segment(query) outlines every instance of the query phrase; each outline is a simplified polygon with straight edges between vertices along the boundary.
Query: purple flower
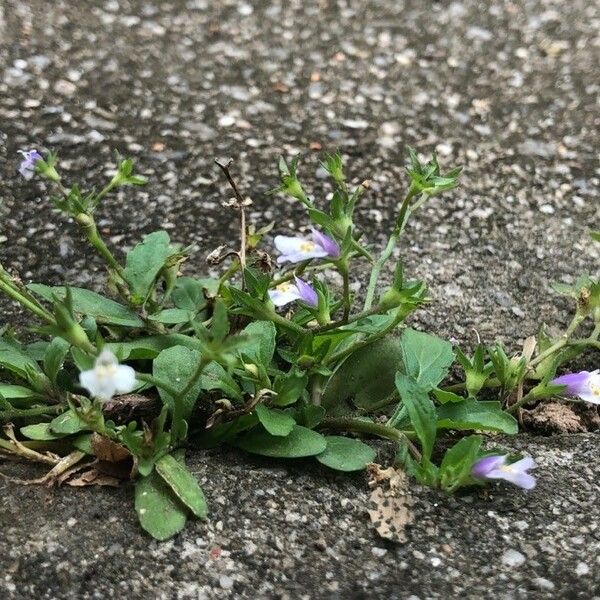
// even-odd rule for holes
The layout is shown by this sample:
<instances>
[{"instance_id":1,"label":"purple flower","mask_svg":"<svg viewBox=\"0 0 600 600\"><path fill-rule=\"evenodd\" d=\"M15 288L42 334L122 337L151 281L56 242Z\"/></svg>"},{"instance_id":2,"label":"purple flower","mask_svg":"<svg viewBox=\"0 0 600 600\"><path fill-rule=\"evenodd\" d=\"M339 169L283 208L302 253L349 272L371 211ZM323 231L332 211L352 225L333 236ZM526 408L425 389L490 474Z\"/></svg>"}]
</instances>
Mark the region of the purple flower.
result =
<instances>
[{"instance_id":1,"label":"purple flower","mask_svg":"<svg viewBox=\"0 0 600 600\"><path fill-rule=\"evenodd\" d=\"M326 257L337 258L340 256L340 248L336 241L321 232L314 229L312 231L312 240L308 240L304 238L287 236L276 236L274 242L277 249L281 254L276 261L280 264L287 262L295 263L314 258L322 258Z\"/></svg>"},{"instance_id":2,"label":"purple flower","mask_svg":"<svg viewBox=\"0 0 600 600\"><path fill-rule=\"evenodd\" d=\"M471 472L474 478L491 479L502 479L524 489L530 490L534 488L536 484L535 478L527 472L528 470L537 467L534 461L530 456L513 463L507 464L507 455L492 455L481 458L473 466Z\"/></svg>"},{"instance_id":3,"label":"purple flower","mask_svg":"<svg viewBox=\"0 0 600 600\"><path fill-rule=\"evenodd\" d=\"M24 157L19 167L19 173L27 180L31 180L34 174L35 170L36 162L43 159L40 153L35 150L31 150L29 151L18 151Z\"/></svg>"},{"instance_id":4,"label":"purple flower","mask_svg":"<svg viewBox=\"0 0 600 600\"><path fill-rule=\"evenodd\" d=\"M299 277L295 277L295 284L288 282L284 282L268 292L270 298L275 306L280 307L296 300L300 300L312 307L318 306L318 297L316 292L311 285Z\"/></svg>"},{"instance_id":5,"label":"purple flower","mask_svg":"<svg viewBox=\"0 0 600 600\"><path fill-rule=\"evenodd\" d=\"M560 376L550 382L554 385L563 385L567 386L564 392L565 395L578 397L583 400L595 404L600 404L600 370L596 370L591 372L583 371L576 373L571 373Z\"/></svg>"}]
</instances>

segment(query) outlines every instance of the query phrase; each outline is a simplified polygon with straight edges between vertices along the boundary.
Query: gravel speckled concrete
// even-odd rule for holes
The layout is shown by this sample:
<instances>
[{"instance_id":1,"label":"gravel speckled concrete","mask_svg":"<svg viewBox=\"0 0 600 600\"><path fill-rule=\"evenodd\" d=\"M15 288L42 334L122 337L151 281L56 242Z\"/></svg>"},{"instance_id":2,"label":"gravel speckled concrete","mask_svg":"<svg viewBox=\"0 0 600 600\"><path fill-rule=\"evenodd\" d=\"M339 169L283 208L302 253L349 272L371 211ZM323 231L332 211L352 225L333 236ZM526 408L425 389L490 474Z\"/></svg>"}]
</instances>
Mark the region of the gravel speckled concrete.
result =
<instances>
[{"instance_id":1,"label":"gravel speckled concrete","mask_svg":"<svg viewBox=\"0 0 600 600\"><path fill-rule=\"evenodd\" d=\"M583 270L597 272L599 252L587 242L587 231L599 222L598 116L600 21L597 3L581 0L456 1L388 0L251 1L225 0L73 0L0 2L0 171L4 180L0 208L0 257L30 280L58 283L75 278L84 285L101 287L102 266L79 240L72 241L73 225L53 214L39 183L25 183L15 175L18 148L58 149L66 179L99 186L110 173L114 148L132 157L151 183L142 190L125 190L107 200L98 213L102 229L112 244L131 244L153 229L165 226L176 241L198 243L199 251L187 272L204 272L203 256L235 234L235 220L219 206L230 193L213 163L215 156L233 156L240 186L255 199L254 218L277 221L278 232L306 225L302 209L264 193L275 185L275 157L302 153L301 172L312 195L324 199L329 189L318 166L317 148L343 150L355 181L372 180L359 219L369 239L380 243L404 188L404 145L410 143L424 154L436 149L443 165L464 164L465 176L460 189L433 200L412 224L400 249L410 275L426 278L434 301L413 322L469 346L477 331L487 343L503 338L513 349L543 321L563 325L569 317L568 303L548 290L549 280L570 280ZM196 524L170 544L151 544L136 528L129 490L52 490L1 485L0 588L8 598L160 597L387 598L486 597L511 598L599 598L598 435L505 442L526 449L540 459L540 485L530 496L503 490L486 497L446 499L425 491L419 496L418 519L408 544L396 548L381 543L367 527L362 507L366 492L363 479L248 460L237 454L193 455L192 467L204 480L213 511L210 522ZM3 303L2 321L10 322L17 311Z\"/></svg>"},{"instance_id":2,"label":"gravel speckled concrete","mask_svg":"<svg viewBox=\"0 0 600 600\"><path fill-rule=\"evenodd\" d=\"M538 462L539 487L528 493L504 487L452 498L427 490L417 490L416 517L406 544L397 545L380 540L370 529L365 509L369 493L364 475L341 475L303 463L273 463L231 452L193 453L188 463L204 486L211 511L209 521L192 523L173 541L162 543L151 542L136 526L131 490L125 487L114 490L17 487L0 480L0 494L4 499L0 522L3 539L0 560L0 589L7 590L9 598L63 599L104 598L403 598L595 598L600 594L600 529L598 441L594 433L546 438L501 439L497 445L531 453ZM23 475L23 467L3 466L4 471Z\"/></svg>"}]
</instances>

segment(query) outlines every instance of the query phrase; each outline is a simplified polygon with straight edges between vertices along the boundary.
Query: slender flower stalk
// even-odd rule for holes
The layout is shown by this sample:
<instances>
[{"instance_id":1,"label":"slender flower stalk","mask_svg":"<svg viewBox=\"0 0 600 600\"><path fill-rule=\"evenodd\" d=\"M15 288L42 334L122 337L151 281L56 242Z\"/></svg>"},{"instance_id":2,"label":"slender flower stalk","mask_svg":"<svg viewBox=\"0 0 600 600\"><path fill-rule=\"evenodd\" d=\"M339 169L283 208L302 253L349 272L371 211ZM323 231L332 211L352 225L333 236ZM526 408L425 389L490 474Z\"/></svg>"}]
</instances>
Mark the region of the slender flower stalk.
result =
<instances>
[{"instance_id":1,"label":"slender flower stalk","mask_svg":"<svg viewBox=\"0 0 600 600\"><path fill-rule=\"evenodd\" d=\"M373 303L375 294L375 290L382 268L392 255L408 219L410 212L409 207L411 200L419 193L412 185L402 203L398 217L394 228L383 251L373 265L366 294L364 306L364 310L370 309ZM416 203L415 206L420 206L420 203Z\"/></svg>"}]
</instances>

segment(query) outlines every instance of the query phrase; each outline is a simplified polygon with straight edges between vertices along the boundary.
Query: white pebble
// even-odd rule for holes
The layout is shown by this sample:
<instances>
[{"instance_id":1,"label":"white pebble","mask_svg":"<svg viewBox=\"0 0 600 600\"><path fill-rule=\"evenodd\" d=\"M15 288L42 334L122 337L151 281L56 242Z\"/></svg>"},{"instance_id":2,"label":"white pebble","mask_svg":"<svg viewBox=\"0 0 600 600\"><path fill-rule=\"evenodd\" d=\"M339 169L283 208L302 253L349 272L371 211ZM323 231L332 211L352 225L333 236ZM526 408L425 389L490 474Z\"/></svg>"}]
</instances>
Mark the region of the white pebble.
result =
<instances>
[{"instance_id":1,"label":"white pebble","mask_svg":"<svg viewBox=\"0 0 600 600\"><path fill-rule=\"evenodd\" d=\"M527 558L519 551L512 549L508 549L510 550L505 551L501 559L503 564L508 567L518 567L524 564Z\"/></svg>"}]
</instances>

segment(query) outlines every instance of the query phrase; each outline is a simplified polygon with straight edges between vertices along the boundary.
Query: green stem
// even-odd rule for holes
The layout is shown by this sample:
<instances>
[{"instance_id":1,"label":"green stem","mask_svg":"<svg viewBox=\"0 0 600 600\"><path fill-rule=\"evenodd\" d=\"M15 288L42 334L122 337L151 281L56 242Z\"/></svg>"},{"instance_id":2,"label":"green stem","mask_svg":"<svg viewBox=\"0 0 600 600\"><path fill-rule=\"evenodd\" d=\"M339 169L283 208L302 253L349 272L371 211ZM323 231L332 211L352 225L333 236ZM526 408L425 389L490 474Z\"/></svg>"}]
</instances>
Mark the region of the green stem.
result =
<instances>
[{"instance_id":1,"label":"green stem","mask_svg":"<svg viewBox=\"0 0 600 600\"><path fill-rule=\"evenodd\" d=\"M347 323L350 313L351 307L351 303L349 281L349 273L348 264L346 259L341 259L338 264L338 269L343 279L343 311L342 322L343 324Z\"/></svg>"},{"instance_id":2,"label":"green stem","mask_svg":"<svg viewBox=\"0 0 600 600\"><path fill-rule=\"evenodd\" d=\"M292 321L274 313L270 315L269 314L268 319L272 321L273 323L291 331L296 334L304 336L307 332L303 327Z\"/></svg>"},{"instance_id":3,"label":"green stem","mask_svg":"<svg viewBox=\"0 0 600 600\"><path fill-rule=\"evenodd\" d=\"M415 436L414 432L408 431L402 431L386 425L361 419L345 418L327 418L319 424L319 428L349 431L373 435L381 438L393 440L397 442L403 442L407 443L409 449L417 461L421 461L421 454L411 441Z\"/></svg>"},{"instance_id":4,"label":"green stem","mask_svg":"<svg viewBox=\"0 0 600 600\"><path fill-rule=\"evenodd\" d=\"M507 408L507 412L512 414L516 412L526 404L530 401L535 399L535 395L529 393L524 396L519 401Z\"/></svg>"},{"instance_id":5,"label":"green stem","mask_svg":"<svg viewBox=\"0 0 600 600\"><path fill-rule=\"evenodd\" d=\"M466 384L467 383L463 382L458 383L443 387L441 391L453 392L464 391L466 388ZM498 388L502 385L498 379L494 378L489 378L491 379L487 379L483 385L484 388Z\"/></svg>"},{"instance_id":6,"label":"green stem","mask_svg":"<svg viewBox=\"0 0 600 600\"><path fill-rule=\"evenodd\" d=\"M0 421L7 421L16 418L22 418L45 415L46 414L55 414L59 413L64 409L64 405L55 405L51 406L43 406L24 409L20 409L14 408L10 410L4 410L0 411Z\"/></svg>"},{"instance_id":7,"label":"green stem","mask_svg":"<svg viewBox=\"0 0 600 600\"><path fill-rule=\"evenodd\" d=\"M34 302L23 295L20 291L10 284L0 278L0 290L10 298L20 304L25 308L47 322L52 325L56 325L56 322L53 316L47 311L39 306Z\"/></svg>"},{"instance_id":8,"label":"green stem","mask_svg":"<svg viewBox=\"0 0 600 600\"><path fill-rule=\"evenodd\" d=\"M327 365L338 362L357 351L384 337L394 329L403 319L404 315L400 313L400 316L395 318L392 323L375 334L359 341L342 351L329 357L329 359L325 361L325 365Z\"/></svg>"},{"instance_id":9,"label":"green stem","mask_svg":"<svg viewBox=\"0 0 600 600\"><path fill-rule=\"evenodd\" d=\"M529 366L532 367L538 364L559 350L566 346L569 341L569 339L585 318L585 316L577 312L561 338L561 339L552 345L536 357L530 361Z\"/></svg>"},{"instance_id":10,"label":"green stem","mask_svg":"<svg viewBox=\"0 0 600 600\"><path fill-rule=\"evenodd\" d=\"M393 251L396 246L404 228L409 214L409 207L411 199L419 193L411 187L402 203L395 226L383 251L373 265L371 272L365 300L364 307L365 311L371 308L374 298L375 290L382 268L392 255ZM414 206L420 205L418 202Z\"/></svg>"},{"instance_id":11,"label":"green stem","mask_svg":"<svg viewBox=\"0 0 600 600\"><path fill-rule=\"evenodd\" d=\"M597 349L600 349L600 341L596 340L591 337L589 338L574 339L568 344L571 346L577 346L581 345L590 346Z\"/></svg>"},{"instance_id":12,"label":"green stem","mask_svg":"<svg viewBox=\"0 0 600 600\"><path fill-rule=\"evenodd\" d=\"M231 263L224 273L220 276L219 281L219 288L225 283L237 272L240 267L239 259L235 258Z\"/></svg>"},{"instance_id":13,"label":"green stem","mask_svg":"<svg viewBox=\"0 0 600 600\"><path fill-rule=\"evenodd\" d=\"M120 264L115 258L99 234L97 228L95 221L91 215L86 213L80 213L75 219L76 221L84 231L89 242L94 247L109 266L124 280L125 280L123 267Z\"/></svg>"},{"instance_id":14,"label":"green stem","mask_svg":"<svg viewBox=\"0 0 600 600\"><path fill-rule=\"evenodd\" d=\"M317 335L328 332L328 331L342 326L351 324L359 320L375 314L382 314L384 311L380 304L374 307L351 316L345 321L342 320L329 323L320 327L311 330L313 334Z\"/></svg>"},{"instance_id":15,"label":"green stem","mask_svg":"<svg viewBox=\"0 0 600 600\"><path fill-rule=\"evenodd\" d=\"M118 181L114 178L99 192L95 199L96 204L118 185Z\"/></svg>"}]
</instances>

